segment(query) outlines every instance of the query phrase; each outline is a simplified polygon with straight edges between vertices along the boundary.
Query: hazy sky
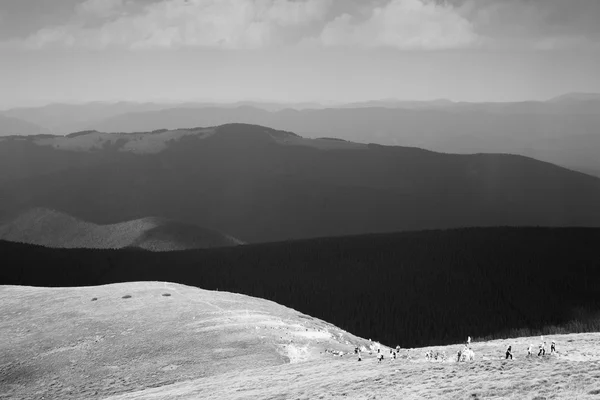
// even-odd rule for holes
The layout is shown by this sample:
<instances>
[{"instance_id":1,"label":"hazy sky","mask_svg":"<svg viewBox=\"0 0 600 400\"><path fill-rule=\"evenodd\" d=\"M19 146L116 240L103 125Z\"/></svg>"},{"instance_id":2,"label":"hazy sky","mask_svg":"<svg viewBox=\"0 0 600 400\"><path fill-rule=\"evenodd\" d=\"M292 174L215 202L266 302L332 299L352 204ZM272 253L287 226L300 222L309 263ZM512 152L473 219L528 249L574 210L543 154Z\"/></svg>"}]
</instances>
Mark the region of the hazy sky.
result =
<instances>
[{"instance_id":1,"label":"hazy sky","mask_svg":"<svg viewBox=\"0 0 600 400\"><path fill-rule=\"evenodd\" d=\"M417 99L444 98L469 101L503 101L547 98L570 91L600 92L600 0L0 0L0 108L60 102L131 100L232 100L255 99L287 101L351 101L386 98Z\"/></svg>"}]
</instances>

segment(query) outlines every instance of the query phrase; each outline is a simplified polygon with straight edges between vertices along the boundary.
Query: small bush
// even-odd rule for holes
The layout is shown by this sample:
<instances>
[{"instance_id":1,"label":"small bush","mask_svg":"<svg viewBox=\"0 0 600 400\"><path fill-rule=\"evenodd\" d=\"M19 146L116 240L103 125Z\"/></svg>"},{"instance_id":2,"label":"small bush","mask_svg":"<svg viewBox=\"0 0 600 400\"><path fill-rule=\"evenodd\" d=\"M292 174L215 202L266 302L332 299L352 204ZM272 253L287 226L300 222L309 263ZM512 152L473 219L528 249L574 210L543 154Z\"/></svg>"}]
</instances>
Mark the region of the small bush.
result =
<instances>
[{"instance_id":1,"label":"small bush","mask_svg":"<svg viewBox=\"0 0 600 400\"><path fill-rule=\"evenodd\" d=\"M165 293L161 295L165 297L169 297L172 295L169 293Z\"/></svg>"},{"instance_id":2,"label":"small bush","mask_svg":"<svg viewBox=\"0 0 600 400\"><path fill-rule=\"evenodd\" d=\"M90 300L92 301L96 301L99 299L95 297Z\"/></svg>"},{"instance_id":3,"label":"small bush","mask_svg":"<svg viewBox=\"0 0 600 400\"><path fill-rule=\"evenodd\" d=\"M126 299L128 299L132 297L131 295L125 295L121 298Z\"/></svg>"}]
</instances>

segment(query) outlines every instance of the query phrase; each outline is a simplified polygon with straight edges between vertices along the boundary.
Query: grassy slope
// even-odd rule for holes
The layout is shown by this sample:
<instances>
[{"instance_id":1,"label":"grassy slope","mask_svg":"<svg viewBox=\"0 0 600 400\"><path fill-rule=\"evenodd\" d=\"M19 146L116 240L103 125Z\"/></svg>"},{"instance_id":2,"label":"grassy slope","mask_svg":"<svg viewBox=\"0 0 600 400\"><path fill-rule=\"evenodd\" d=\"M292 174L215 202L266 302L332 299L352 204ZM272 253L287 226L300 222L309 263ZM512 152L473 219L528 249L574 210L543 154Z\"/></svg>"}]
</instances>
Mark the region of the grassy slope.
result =
<instances>
[{"instance_id":1,"label":"grassy slope","mask_svg":"<svg viewBox=\"0 0 600 400\"><path fill-rule=\"evenodd\" d=\"M176 282L208 289L219 289L265 298L330 322L358 335L405 346L422 346L434 343L453 343L469 335L483 337L528 336L542 332L553 333L582 332L599 330L600 292L600 255L596 249L600 238L600 229L495 228L416 232L332 238L172 253L152 253L136 251L76 250L58 250L0 242L0 257L5 267L0 270L0 283L48 286L79 286L143 280Z\"/></svg>"},{"instance_id":2,"label":"grassy slope","mask_svg":"<svg viewBox=\"0 0 600 400\"><path fill-rule=\"evenodd\" d=\"M537 337L473 343L475 363L425 362L424 354L429 348L401 350L401 359L377 363L374 355L365 354L360 364L352 354L337 358L323 349L351 350L345 341L360 344L364 341L323 322L270 302L229 293L210 292L167 283L130 283L89 288L51 289L0 286L0 398L21 399L105 399L109 400L276 399L329 399L342 397L360 399L427 398L482 399L596 398L600 391L600 351L597 345L600 334L555 335L546 340L557 340L559 355L528 359L524 356L527 345L539 341ZM515 360L506 362L500 359L508 345L513 345ZM434 348L454 355L461 345ZM288 364L290 354L300 355L296 363ZM334 333L333 337L324 339L324 332Z\"/></svg>"},{"instance_id":3,"label":"grassy slope","mask_svg":"<svg viewBox=\"0 0 600 400\"><path fill-rule=\"evenodd\" d=\"M347 343L367 343L331 325L268 301L225 292L210 292L179 285L154 282L121 284L88 288L50 289L3 286L0 291L0 398L23 399L93 399L229 372L239 373L246 370L323 357L324 348L348 351L354 348Z\"/></svg>"},{"instance_id":4,"label":"grassy slope","mask_svg":"<svg viewBox=\"0 0 600 400\"><path fill-rule=\"evenodd\" d=\"M320 360L305 363L252 370L243 375L232 373L111 397L106 400L231 399L337 399L341 398L362 399L520 399L597 399L600 392L600 353L596 345L600 338L600 334L557 336L560 354L556 357L525 359L521 357L510 362L498 359L508 344L504 342L474 343L473 348L477 355L486 355L490 359L466 363L446 362L426 362L423 357L424 349L415 349L408 352L413 358L377 363L374 356L367 356L361 364L353 358L332 358L326 361ZM531 338L518 338L509 343L523 347ZM445 348L449 352L456 351L460 346Z\"/></svg>"}]
</instances>

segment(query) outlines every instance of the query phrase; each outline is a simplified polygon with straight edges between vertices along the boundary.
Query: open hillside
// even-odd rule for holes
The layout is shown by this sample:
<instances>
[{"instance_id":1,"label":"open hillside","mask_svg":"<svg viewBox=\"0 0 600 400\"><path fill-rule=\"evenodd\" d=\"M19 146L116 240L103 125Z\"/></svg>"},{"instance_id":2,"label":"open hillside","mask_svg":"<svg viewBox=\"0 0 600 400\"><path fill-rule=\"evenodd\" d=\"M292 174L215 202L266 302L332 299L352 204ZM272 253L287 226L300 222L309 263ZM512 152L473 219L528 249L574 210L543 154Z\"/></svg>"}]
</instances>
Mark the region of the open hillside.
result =
<instances>
[{"instance_id":1,"label":"open hillside","mask_svg":"<svg viewBox=\"0 0 600 400\"><path fill-rule=\"evenodd\" d=\"M395 360L389 358L389 351L383 345L384 361L378 364L374 354L363 352L361 363L352 352L355 346L369 346L368 342L325 322L268 301L231 293L206 291L168 283L141 282L86 288L41 288L0 286L0 397L15 399L109 399L113 400L158 399L322 399L345 397L356 399L420 399L424 398L487 399L596 398L599 393L600 363L599 334L551 335L546 340L556 340L558 353L542 357L525 357L527 345L539 342L539 337L524 337L498 341L475 341L471 347L475 353L475 361L459 364L453 357L462 346L456 344L445 347L402 349ZM431 350L449 355L446 361L426 361L424 354ZM508 345L512 345L515 359L507 361L501 359Z\"/></svg>"},{"instance_id":2,"label":"open hillside","mask_svg":"<svg viewBox=\"0 0 600 400\"><path fill-rule=\"evenodd\" d=\"M182 129L129 134L110 134L91 131L60 137L8 138L0 143L0 217L7 217L34 207L50 208L96 224L110 224L152 216L186 222L229 234L245 242L260 242L393 231L482 226L600 226L600 179L521 156L498 154L457 155L438 153L415 148L367 145L331 139L306 139L292 133L251 125L231 124L213 128Z\"/></svg>"},{"instance_id":3,"label":"open hillside","mask_svg":"<svg viewBox=\"0 0 600 400\"><path fill-rule=\"evenodd\" d=\"M232 237L196 226L158 218L146 218L109 225L98 225L77 219L65 214L45 209L32 209L3 224L0 224L0 239L9 241L41 245L49 247L62 248L116 248L133 247L155 251L170 251L205 248L233 246L243 244Z\"/></svg>"},{"instance_id":4,"label":"open hillside","mask_svg":"<svg viewBox=\"0 0 600 400\"><path fill-rule=\"evenodd\" d=\"M109 250L53 249L0 241L0 258L4 261L0 273L0 283L39 286L83 286L136 281L169 281L212 290L224 290L264 298L327 321L359 336L409 347L451 343L463 340L467 335L492 338L527 336L543 333L587 332L600 330L600 259L597 247L600 237L600 229L486 228L371 235L240 246L229 248L157 253L131 250Z\"/></svg>"},{"instance_id":5,"label":"open hillside","mask_svg":"<svg viewBox=\"0 0 600 400\"><path fill-rule=\"evenodd\" d=\"M180 285L156 283L133 283L87 288L53 289L0 286L0 397L15 399L96 399L185 381L228 373L244 374L248 370L329 357L325 350L349 352L356 346L369 344L366 340L358 338L332 325L268 301L231 293L206 291Z\"/></svg>"}]
</instances>

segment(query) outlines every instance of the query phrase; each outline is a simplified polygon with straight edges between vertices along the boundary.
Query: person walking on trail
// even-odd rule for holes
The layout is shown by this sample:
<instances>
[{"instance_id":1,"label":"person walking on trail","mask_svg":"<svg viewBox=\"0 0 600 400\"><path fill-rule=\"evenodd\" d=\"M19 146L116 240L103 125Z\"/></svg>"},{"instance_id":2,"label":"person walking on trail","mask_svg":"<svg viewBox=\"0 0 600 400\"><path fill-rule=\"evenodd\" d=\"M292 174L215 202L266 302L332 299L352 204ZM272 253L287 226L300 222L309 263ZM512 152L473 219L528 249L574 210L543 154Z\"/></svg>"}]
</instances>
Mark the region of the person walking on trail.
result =
<instances>
[{"instance_id":1,"label":"person walking on trail","mask_svg":"<svg viewBox=\"0 0 600 400\"><path fill-rule=\"evenodd\" d=\"M551 354L555 354L556 352L556 346L555 341L552 341L551 346Z\"/></svg>"},{"instance_id":2,"label":"person walking on trail","mask_svg":"<svg viewBox=\"0 0 600 400\"><path fill-rule=\"evenodd\" d=\"M529 344L527 357L531 357L533 355L532 351L533 345L531 344Z\"/></svg>"},{"instance_id":3,"label":"person walking on trail","mask_svg":"<svg viewBox=\"0 0 600 400\"><path fill-rule=\"evenodd\" d=\"M510 357L511 361L513 359L512 350L512 346L509 346L506 352L506 356L505 359L509 359Z\"/></svg>"},{"instance_id":4,"label":"person walking on trail","mask_svg":"<svg viewBox=\"0 0 600 400\"><path fill-rule=\"evenodd\" d=\"M379 353L377 359L378 357L378 362L379 362L383 361L384 355L383 357L383 353Z\"/></svg>"},{"instance_id":5,"label":"person walking on trail","mask_svg":"<svg viewBox=\"0 0 600 400\"><path fill-rule=\"evenodd\" d=\"M470 347L471 342L471 338L472 337L468 336L467 343L467 347Z\"/></svg>"},{"instance_id":6,"label":"person walking on trail","mask_svg":"<svg viewBox=\"0 0 600 400\"><path fill-rule=\"evenodd\" d=\"M539 346L538 358L540 356L544 356L546 352L545 347L545 342L542 342Z\"/></svg>"}]
</instances>

